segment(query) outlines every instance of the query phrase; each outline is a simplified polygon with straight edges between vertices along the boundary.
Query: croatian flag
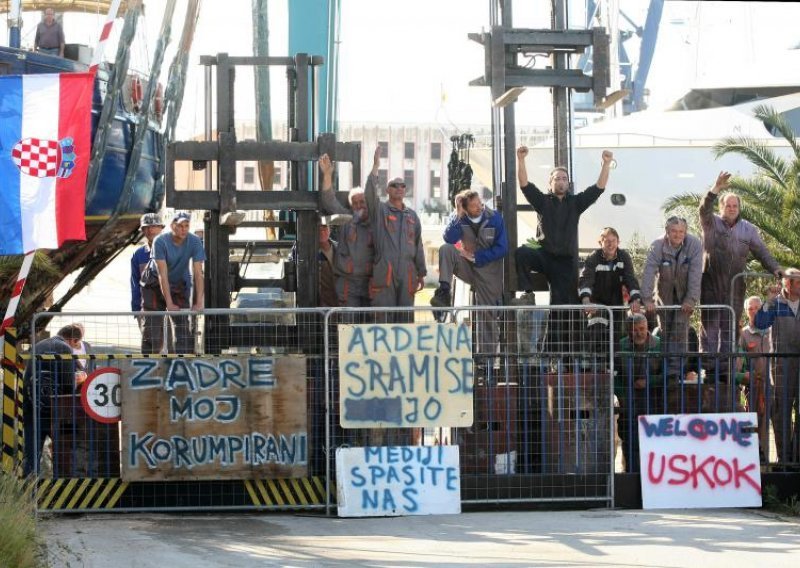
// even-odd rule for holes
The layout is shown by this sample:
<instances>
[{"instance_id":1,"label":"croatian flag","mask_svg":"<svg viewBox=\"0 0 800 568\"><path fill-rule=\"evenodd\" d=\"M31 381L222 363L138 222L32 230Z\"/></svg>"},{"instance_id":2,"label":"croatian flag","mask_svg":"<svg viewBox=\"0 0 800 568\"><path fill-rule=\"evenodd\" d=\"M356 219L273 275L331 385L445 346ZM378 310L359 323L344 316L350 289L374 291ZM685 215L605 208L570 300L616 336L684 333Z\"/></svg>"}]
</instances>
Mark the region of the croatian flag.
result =
<instances>
[{"instance_id":1,"label":"croatian flag","mask_svg":"<svg viewBox=\"0 0 800 568\"><path fill-rule=\"evenodd\" d=\"M67 240L85 240L85 188L90 156L91 116L93 73L70 73L15 76L0 76L0 255L21 254L37 249L57 249Z\"/></svg>"}]
</instances>

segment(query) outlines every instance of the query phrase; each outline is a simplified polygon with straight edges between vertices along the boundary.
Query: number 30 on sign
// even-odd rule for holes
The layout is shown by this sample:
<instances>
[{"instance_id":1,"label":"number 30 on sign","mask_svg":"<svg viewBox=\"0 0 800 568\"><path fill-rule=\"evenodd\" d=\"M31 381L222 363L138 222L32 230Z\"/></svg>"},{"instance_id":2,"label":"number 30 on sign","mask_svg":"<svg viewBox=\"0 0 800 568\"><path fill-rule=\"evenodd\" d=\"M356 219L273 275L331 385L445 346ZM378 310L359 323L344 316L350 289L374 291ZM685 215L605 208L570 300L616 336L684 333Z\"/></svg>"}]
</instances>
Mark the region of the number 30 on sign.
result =
<instances>
[{"instance_id":1,"label":"number 30 on sign","mask_svg":"<svg viewBox=\"0 0 800 568\"><path fill-rule=\"evenodd\" d=\"M106 367L97 369L89 375L82 386L81 395L81 403L86 413L96 421L109 424L119 422L121 415L121 371L117 368Z\"/></svg>"}]
</instances>

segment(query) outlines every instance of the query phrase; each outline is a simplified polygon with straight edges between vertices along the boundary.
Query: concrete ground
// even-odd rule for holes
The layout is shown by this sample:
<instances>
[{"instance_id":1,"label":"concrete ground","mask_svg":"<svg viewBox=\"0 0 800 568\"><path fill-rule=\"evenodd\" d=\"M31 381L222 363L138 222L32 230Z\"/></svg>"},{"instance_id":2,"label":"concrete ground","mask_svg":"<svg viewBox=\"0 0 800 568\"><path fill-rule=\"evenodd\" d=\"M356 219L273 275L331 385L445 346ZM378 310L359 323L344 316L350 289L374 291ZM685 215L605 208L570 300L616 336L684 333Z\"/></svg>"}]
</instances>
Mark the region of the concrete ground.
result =
<instances>
[{"instance_id":1,"label":"concrete ground","mask_svg":"<svg viewBox=\"0 0 800 568\"><path fill-rule=\"evenodd\" d=\"M310 515L271 514L181 515L128 514L52 517L41 522L50 566L135 568L310 566L430 567L481 566L576 566L669 567L688 566L702 568L745 566L797 567L800 556L800 522L753 510L641 511L594 510L590 511L465 513L460 515L356 519L323 518Z\"/></svg>"}]
</instances>

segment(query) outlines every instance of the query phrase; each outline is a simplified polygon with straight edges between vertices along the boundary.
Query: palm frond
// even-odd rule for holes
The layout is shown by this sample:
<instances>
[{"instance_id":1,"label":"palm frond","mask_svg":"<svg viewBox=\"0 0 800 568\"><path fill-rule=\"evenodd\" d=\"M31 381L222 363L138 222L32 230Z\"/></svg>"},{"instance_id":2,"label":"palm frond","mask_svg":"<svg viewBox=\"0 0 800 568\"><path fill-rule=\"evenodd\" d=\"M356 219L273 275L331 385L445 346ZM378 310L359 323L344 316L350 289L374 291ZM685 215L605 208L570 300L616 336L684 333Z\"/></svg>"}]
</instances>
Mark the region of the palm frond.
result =
<instances>
[{"instance_id":1,"label":"palm frond","mask_svg":"<svg viewBox=\"0 0 800 568\"><path fill-rule=\"evenodd\" d=\"M716 159L730 153L741 155L754 165L767 177L779 185L784 186L789 167L786 161L775 153L772 149L750 137L726 137L711 148Z\"/></svg>"},{"instance_id":2,"label":"palm frond","mask_svg":"<svg viewBox=\"0 0 800 568\"><path fill-rule=\"evenodd\" d=\"M680 194L667 198L662 205L662 209L668 214L673 212L681 208L698 208L703 197L700 193L688 192L686 193Z\"/></svg>"},{"instance_id":3,"label":"palm frond","mask_svg":"<svg viewBox=\"0 0 800 568\"><path fill-rule=\"evenodd\" d=\"M794 153L795 159L800 159L800 146L798 146L794 131L791 126L782 114L776 111L773 107L766 105L758 105L753 111L755 118L762 121L767 127L771 127L776 131L788 142Z\"/></svg>"}]
</instances>

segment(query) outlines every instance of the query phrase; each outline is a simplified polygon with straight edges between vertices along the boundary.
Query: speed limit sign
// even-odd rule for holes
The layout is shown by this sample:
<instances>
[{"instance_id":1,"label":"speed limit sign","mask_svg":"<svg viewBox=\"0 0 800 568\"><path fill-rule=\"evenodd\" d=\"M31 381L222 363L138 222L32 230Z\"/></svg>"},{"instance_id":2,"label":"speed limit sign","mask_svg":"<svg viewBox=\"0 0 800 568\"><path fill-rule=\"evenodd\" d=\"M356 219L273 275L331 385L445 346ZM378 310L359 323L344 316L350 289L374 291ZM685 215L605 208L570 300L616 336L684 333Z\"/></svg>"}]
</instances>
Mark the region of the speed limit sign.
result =
<instances>
[{"instance_id":1,"label":"speed limit sign","mask_svg":"<svg viewBox=\"0 0 800 568\"><path fill-rule=\"evenodd\" d=\"M96 421L109 424L121 421L121 372L119 368L104 367L96 370L90 374L82 385L81 396L81 403L86 413Z\"/></svg>"}]
</instances>

